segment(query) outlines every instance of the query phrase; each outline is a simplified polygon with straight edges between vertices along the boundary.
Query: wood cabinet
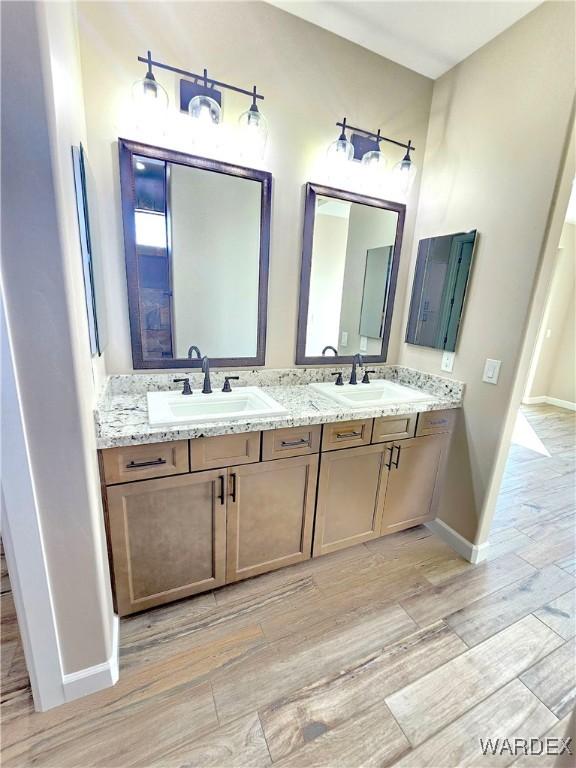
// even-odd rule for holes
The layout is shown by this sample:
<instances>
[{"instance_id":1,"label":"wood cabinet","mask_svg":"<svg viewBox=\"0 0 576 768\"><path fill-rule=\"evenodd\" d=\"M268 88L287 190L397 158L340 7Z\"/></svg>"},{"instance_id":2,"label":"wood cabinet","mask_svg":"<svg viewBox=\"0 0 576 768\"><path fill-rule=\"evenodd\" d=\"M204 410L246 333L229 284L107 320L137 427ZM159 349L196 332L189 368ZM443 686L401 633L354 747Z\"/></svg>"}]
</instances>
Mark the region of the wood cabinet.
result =
<instances>
[{"instance_id":1,"label":"wood cabinet","mask_svg":"<svg viewBox=\"0 0 576 768\"><path fill-rule=\"evenodd\" d=\"M388 474L381 528L381 535L390 533L420 524L435 516L449 438L448 433L418 437L393 443L389 446L391 453L387 461L390 466Z\"/></svg>"},{"instance_id":2,"label":"wood cabinet","mask_svg":"<svg viewBox=\"0 0 576 768\"><path fill-rule=\"evenodd\" d=\"M315 557L378 537L380 532L388 470L385 459L389 452L382 444L324 453L321 458L313 552Z\"/></svg>"},{"instance_id":3,"label":"wood cabinet","mask_svg":"<svg viewBox=\"0 0 576 768\"><path fill-rule=\"evenodd\" d=\"M305 455L319 452L321 432L321 425L311 425L311 426L271 430L263 433L262 448L262 457L263 461L294 456Z\"/></svg>"},{"instance_id":4,"label":"wood cabinet","mask_svg":"<svg viewBox=\"0 0 576 768\"><path fill-rule=\"evenodd\" d=\"M105 450L100 452L109 544L117 610L120 615L129 614L373 539L432 519L436 514L455 410L415 414L266 431L221 436Z\"/></svg>"},{"instance_id":5,"label":"wood cabinet","mask_svg":"<svg viewBox=\"0 0 576 768\"><path fill-rule=\"evenodd\" d=\"M177 441L113 448L102 451L102 460L104 480L107 485L168 476L189 472L188 440Z\"/></svg>"},{"instance_id":6,"label":"wood cabinet","mask_svg":"<svg viewBox=\"0 0 576 768\"><path fill-rule=\"evenodd\" d=\"M190 462L192 471L229 467L241 464L258 462L260 458L260 450L261 432L250 432L248 433L230 434L211 437L203 437L190 440Z\"/></svg>"},{"instance_id":7,"label":"wood cabinet","mask_svg":"<svg viewBox=\"0 0 576 768\"><path fill-rule=\"evenodd\" d=\"M232 582L311 558L311 547L317 477L318 459L317 454L308 456L282 459L229 469L229 482L230 492L227 509L227 581Z\"/></svg>"},{"instance_id":8,"label":"wood cabinet","mask_svg":"<svg viewBox=\"0 0 576 768\"><path fill-rule=\"evenodd\" d=\"M373 419L364 419L362 420L346 421L327 424L323 425L322 440L322 451L327 451L360 446L369 444L371 440Z\"/></svg>"},{"instance_id":9,"label":"wood cabinet","mask_svg":"<svg viewBox=\"0 0 576 768\"><path fill-rule=\"evenodd\" d=\"M120 615L125 615L225 584L226 525L225 498L226 470L211 471L113 486L107 489L107 502L117 610Z\"/></svg>"}]
</instances>

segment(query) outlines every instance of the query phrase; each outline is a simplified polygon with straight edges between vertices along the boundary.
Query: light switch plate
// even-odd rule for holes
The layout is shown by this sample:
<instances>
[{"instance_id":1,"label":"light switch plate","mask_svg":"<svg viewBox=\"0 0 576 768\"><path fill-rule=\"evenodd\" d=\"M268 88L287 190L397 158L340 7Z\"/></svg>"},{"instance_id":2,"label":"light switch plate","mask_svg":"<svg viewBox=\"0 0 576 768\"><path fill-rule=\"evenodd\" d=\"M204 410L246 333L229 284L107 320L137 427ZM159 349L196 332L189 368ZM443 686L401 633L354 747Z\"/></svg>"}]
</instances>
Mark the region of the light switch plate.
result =
<instances>
[{"instance_id":1,"label":"light switch plate","mask_svg":"<svg viewBox=\"0 0 576 768\"><path fill-rule=\"evenodd\" d=\"M348 334L346 331L342 331L341 336L341 345L343 346L347 346L348 342Z\"/></svg>"},{"instance_id":2,"label":"light switch plate","mask_svg":"<svg viewBox=\"0 0 576 768\"><path fill-rule=\"evenodd\" d=\"M501 360L490 359L486 359L484 368L483 377L483 381L487 383L493 384L497 384L499 376L501 364Z\"/></svg>"},{"instance_id":3,"label":"light switch plate","mask_svg":"<svg viewBox=\"0 0 576 768\"><path fill-rule=\"evenodd\" d=\"M441 365L441 370L447 372L452 372L453 370L455 354L454 352L446 351L443 353Z\"/></svg>"},{"instance_id":4,"label":"light switch plate","mask_svg":"<svg viewBox=\"0 0 576 768\"><path fill-rule=\"evenodd\" d=\"M367 337L363 336L360 336L360 343L359 347L361 352L366 352L367 350Z\"/></svg>"}]
</instances>

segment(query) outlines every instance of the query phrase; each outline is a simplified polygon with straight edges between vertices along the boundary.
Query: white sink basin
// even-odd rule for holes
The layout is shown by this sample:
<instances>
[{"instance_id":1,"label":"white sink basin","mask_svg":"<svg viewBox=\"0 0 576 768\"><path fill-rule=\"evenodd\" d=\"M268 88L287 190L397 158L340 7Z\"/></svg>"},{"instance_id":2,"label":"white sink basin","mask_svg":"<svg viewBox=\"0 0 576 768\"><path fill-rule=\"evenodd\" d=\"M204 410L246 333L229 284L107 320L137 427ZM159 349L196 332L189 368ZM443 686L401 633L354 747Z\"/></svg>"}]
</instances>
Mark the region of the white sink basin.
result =
<instances>
[{"instance_id":1,"label":"white sink basin","mask_svg":"<svg viewBox=\"0 0 576 768\"><path fill-rule=\"evenodd\" d=\"M346 384L337 387L334 383L313 383L309 386L338 403L352 409L358 409L382 406L393 403L401 404L411 402L428 401L434 399L431 394L386 380L374 380L367 384L359 383L355 385Z\"/></svg>"},{"instance_id":2,"label":"white sink basin","mask_svg":"<svg viewBox=\"0 0 576 768\"><path fill-rule=\"evenodd\" d=\"M240 387L227 394L220 391L207 394L195 392L191 395L183 395L175 391L153 392L147 393L149 422L151 426L168 426L186 424L192 424L196 422L217 422L233 420L242 420L268 416L280 416L288 411L257 387Z\"/></svg>"}]
</instances>

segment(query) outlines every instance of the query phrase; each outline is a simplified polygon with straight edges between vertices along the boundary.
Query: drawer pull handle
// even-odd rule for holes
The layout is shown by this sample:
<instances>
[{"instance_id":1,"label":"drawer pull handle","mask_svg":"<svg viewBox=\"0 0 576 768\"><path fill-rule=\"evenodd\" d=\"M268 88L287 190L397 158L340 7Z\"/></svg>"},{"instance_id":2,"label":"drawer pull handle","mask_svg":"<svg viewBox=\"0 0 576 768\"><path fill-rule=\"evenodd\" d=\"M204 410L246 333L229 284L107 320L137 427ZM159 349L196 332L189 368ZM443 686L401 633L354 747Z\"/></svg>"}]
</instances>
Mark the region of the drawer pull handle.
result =
<instances>
[{"instance_id":1,"label":"drawer pull handle","mask_svg":"<svg viewBox=\"0 0 576 768\"><path fill-rule=\"evenodd\" d=\"M302 446L310 446L310 439L301 438L289 441L281 440L281 448L288 448Z\"/></svg>"},{"instance_id":2,"label":"drawer pull handle","mask_svg":"<svg viewBox=\"0 0 576 768\"><path fill-rule=\"evenodd\" d=\"M447 419L441 419L437 420L430 420L428 423L433 426L438 425L442 425L447 423Z\"/></svg>"},{"instance_id":3,"label":"drawer pull handle","mask_svg":"<svg viewBox=\"0 0 576 768\"><path fill-rule=\"evenodd\" d=\"M159 466L167 463L166 460L167 459L159 458L154 460L139 462L131 461L125 465L127 469L132 469L143 468L153 466Z\"/></svg>"},{"instance_id":4,"label":"drawer pull handle","mask_svg":"<svg viewBox=\"0 0 576 768\"><path fill-rule=\"evenodd\" d=\"M349 439L358 437L362 437L362 432L360 431L349 431L351 432L336 433L336 438L339 439Z\"/></svg>"}]
</instances>

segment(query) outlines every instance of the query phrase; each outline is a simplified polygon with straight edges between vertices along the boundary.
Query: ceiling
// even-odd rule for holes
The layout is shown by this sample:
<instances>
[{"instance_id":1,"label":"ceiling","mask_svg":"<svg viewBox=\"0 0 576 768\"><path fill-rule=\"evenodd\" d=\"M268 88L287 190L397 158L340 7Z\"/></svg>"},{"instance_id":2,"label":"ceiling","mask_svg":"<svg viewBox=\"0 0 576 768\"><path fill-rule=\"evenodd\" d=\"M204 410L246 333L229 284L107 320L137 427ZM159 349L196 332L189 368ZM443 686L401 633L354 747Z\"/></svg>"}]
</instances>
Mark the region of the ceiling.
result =
<instances>
[{"instance_id":1,"label":"ceiling","mask_svg":"<svg viewBox=\"0 0 576 768\"><path fill-rule=\"evenodd\" d=\"M430 78L436 79L541 4L542 0L447 0L443 2L436 0L371 0L311 0L307 2L286 2L282 0L269 0L273 5L321 27Z\"/></svg>"}]
</instances>

